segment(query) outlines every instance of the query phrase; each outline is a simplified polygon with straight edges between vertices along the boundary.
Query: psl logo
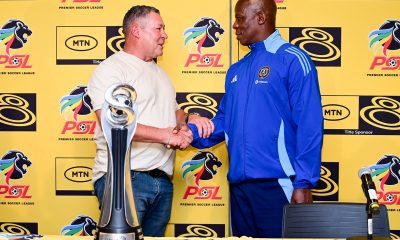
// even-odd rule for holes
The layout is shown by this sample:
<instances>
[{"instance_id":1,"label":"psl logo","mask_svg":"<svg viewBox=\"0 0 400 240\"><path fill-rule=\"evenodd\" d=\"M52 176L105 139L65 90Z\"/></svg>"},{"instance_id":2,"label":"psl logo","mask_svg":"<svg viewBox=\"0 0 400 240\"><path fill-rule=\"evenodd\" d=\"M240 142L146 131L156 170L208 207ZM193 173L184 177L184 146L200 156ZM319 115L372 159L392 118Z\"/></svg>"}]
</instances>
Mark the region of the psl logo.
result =
<instances>
[{"instance_id":1,"label":"psl logo","mask_svg":"<svg viewBox=\"0 0 400 240\"><path fill-rule=\"evenodd\" d=\"M5 68L31 68L32 66L28 64L28 62L30 55L19 54L15 55L10 55L10 49L19 49L23 47L27 41L27 37L28 37L33 33L26 24L20 20L16 19L12 19L5 23L0 30L0 44L5 45L5 49L6 55L0 55L0 65L5 65Z\"/></svg>"},{"instance_id":2,"label":"psl logo","mask_svg":"<svg viewBox=\"0 0 400 240\"><path fill-rule=\"evenodd\" d=\"M370 167L373 171L372 176L380 181L380 188L383 192L385 190L384 187L386 185L395 185L400 183L400 158L394 155L385 155L379 160L378 160L377 164Z\"/></svg>"},{"instance_id":3,"label":"psl logo","mask_svg":"<svg viewBox=\"0 0 400 240\"><path fill-rule=\"evenodd\" d=\"M72 134L93 134L96 122L94 121L78 121L77 116L80 115L89 115L92 111L92 107L90 98L87 93L87 86L77 86L70 94L63 97L60 100L61 107L60 110L65 119L67 120L61 133L64 134L68 131L72 131ZM74 121L68 120L70 115L72 115Z\"/></svg>"},{"instance_id":4,"label":"psl logo","mask_svg":"<svg viewBox=\"0 0 400 240\"><path fill-rule=\"evenodd\" d=\"M71 236L94 236L94 231L96 228L96 222L90 217L83 215L79 215L76 219L72 221L70 225L65 226L61 229L61 233L62 235Z\"/></svg>"},{"instance_id":5,"label":"psl logo","mask_svg":"<svg viewBox=\"0 0 400 240\"><path fill-rule=\"evenodd\" d=\"M189 46L189 49L195 45L196 47L197 53L190 53L184 67L187 67L191 64L196 64L195 67L223 67L223 64L218 64L222 54L210 53L212 54L202 54L202 48L209 48L214 47L219 40L220 35L224 33L223 29L217 21L211 18L201 18L193 27L189 28L184 31L184 37L185 35L184 44L185 46Z\"/></svg>"},{"instance_id":6,"label":"psl logo","mask_svg":"<svg viewBox=\"0 0 400 240\"><path fill-rule=\"evenodd\" d=\"M206 151L200 151L189 160L184 162L181 167L182 171L182 178L186 179L186 182L188 186L184 195L182 199L187 199L188 196L195 195L194 199L222 199L218 194L219 186L200 186L199 181L202 180L212 180L217 173L216 169L222 166L222 164L219 160L213 153ZM191 186L191 181L193 181L196 186Z\"/></svg>"},{"instance_id":7,"label":"psl logo","mask_svg":"<svg viewBox=\"0 0 400 240\"><path fill-rule=\"evenodd\" d=\"M369 47L373 50L376 55L378 51L382 51L383 56L381 55L375 56L369 70L374 70L375 68L379 68L382 70L398 70L400 67L400 62L399 64L400 57L397 51L397 55L392 53L392 52L400 49L400 21L396 20L386 20L377 30L373 30L369 35Z\"/></svg>"},{"instance_id":8,"label":"psl logo","mask_svg":"<svg viewBox=\"0 0 400 240\"><path fill-rule=\"evenodd\" d=\"M378 160L377 164L370 166L370 168L372 171L372 175L373 179L380 181L379 187L381 191L378 191L378 199L382 204L390 205L394 204L396 205L400 205L400 191L389 191L385 192L385 185L389 186L396 185L400 183L400 160L398 156L392 155L385 155L379 160Z\"/></svg>"},{"instance_id":9,"label":"psl logo","mask_svg":"<svg viewBox=\"0 0 400 240\"><path fill-rule=\"evenodd\" d=\"M5 198L31 198L31 196L28 196L27 193L29 189L29 185L10 185L10 179L16 180L18 179L22 179L27 172L27 168L31 166L31 162L22 152L18 151L10 151L4 155L0 161L0 173L5 176L5 181L7 185L0 185L0 195L5 195Z\"/></svg>"}]
</instances>

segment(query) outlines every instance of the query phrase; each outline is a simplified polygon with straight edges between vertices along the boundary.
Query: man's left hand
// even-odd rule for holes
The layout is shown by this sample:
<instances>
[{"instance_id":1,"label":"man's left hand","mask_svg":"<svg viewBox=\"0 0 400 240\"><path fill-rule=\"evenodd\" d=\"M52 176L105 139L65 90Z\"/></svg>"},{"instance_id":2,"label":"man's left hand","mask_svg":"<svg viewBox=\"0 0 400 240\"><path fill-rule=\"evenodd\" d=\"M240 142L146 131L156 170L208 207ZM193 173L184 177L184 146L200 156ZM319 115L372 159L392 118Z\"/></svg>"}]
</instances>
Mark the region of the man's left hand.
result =
<instances>
[{"instance_id":1,"label":"man's left hand","mask_svg":"<svg viewBox=\"0 0 400 240\"><path fill-rule=\"evenodd\" d=\"M312 203L313 201L312 196L311 189L294 189L291 200L291 203Z\"/></svg>"},{"instance_id":2,"label":"man's left hand","mask_svg":"<svg viewBox=\"0 0 400 240\"><path fill-rule=\"evenodd\" d=\"M188 123L193 123L198 129L199 136L200 136L203 138L208 138L214 130L214 126L213 122L209 119L205 117L203 117L196 115L190 115L188 118Z\"/></svg>"}]
</instances>

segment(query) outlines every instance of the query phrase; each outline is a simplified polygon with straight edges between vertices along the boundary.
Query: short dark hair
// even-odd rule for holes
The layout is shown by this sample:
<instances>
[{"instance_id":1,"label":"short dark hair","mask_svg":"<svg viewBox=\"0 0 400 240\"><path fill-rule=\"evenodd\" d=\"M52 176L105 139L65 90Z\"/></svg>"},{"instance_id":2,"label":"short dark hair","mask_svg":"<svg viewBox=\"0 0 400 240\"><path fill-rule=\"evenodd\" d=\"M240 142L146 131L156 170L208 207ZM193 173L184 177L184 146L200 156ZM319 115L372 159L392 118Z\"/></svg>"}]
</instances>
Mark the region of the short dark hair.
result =
<instances>
[{"instance_id":1,"label":"short dark hair","mask_svg":"<svg viewBox=\"0 0 400 240\"><path fill-rule=\"evenodd\" d=\"M123 33L126 35L130 26L131 23L139 18L147 16L149 13L153 12L159 14L160 14L160 12L157 8L150 6L142 5L138 5L130 8L126 13L123 20Z\"/></svg>"}]
</instances>

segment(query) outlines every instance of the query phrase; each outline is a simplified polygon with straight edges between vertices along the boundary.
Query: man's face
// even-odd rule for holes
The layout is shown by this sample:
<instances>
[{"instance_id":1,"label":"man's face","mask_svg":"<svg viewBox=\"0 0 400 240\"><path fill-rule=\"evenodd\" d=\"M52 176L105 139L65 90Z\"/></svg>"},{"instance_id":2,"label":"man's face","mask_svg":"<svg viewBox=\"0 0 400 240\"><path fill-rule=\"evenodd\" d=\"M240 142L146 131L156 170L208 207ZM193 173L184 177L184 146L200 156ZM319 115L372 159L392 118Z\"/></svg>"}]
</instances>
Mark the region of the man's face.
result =
<instances>
[{"instance_id":1,"label":"man's face","mask_svg":"<svg viewBox=\"0 0 400 240\"><path fill-rule=\"evenodd\" d=\"M256 39L259 27L257 20L257 16L253 6L252 7L248 0L239 0L235 7L235 21L232 28L236 31L237 40L243 45L247 46L255 42L260 41Z\"/></svg>"},{"instance_id":2,"label":"man's face","mask_svg":"<svg viewBox=\"0 0 400 240\"><path fill-rule=\"evenodd\" d=\"M142 45L145 49L144 48L146 55L148 61L159 56L163 55L163 47L164 43L168 36L165 31L165 26L163 21L160 15L156 13L152 12L146 16L146 19L143 19L142 34Z\"/></svg>"}]
</instances>

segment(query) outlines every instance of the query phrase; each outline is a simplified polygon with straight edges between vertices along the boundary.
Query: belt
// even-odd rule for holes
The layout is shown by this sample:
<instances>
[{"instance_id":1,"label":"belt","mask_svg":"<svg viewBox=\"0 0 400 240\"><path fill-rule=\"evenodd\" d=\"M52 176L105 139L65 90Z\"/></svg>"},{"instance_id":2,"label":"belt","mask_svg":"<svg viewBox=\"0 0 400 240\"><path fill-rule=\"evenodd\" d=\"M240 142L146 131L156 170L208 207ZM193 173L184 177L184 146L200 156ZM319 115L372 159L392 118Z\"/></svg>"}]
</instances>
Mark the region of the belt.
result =
<instances>
[{"instance_id":1,"label":"belt","mask_svg":"<svg viewBox=\"0 0 400 240\"><path fill-rule=\"evenodd\" d=\"M145 173L153 177L154 178L158 178L165 177L169 179L170 178L168 174L165 172L161 170L156 168L156 169L151 170L147 171L137 171L140 172Z\"/></svg>"}]
</instances>

